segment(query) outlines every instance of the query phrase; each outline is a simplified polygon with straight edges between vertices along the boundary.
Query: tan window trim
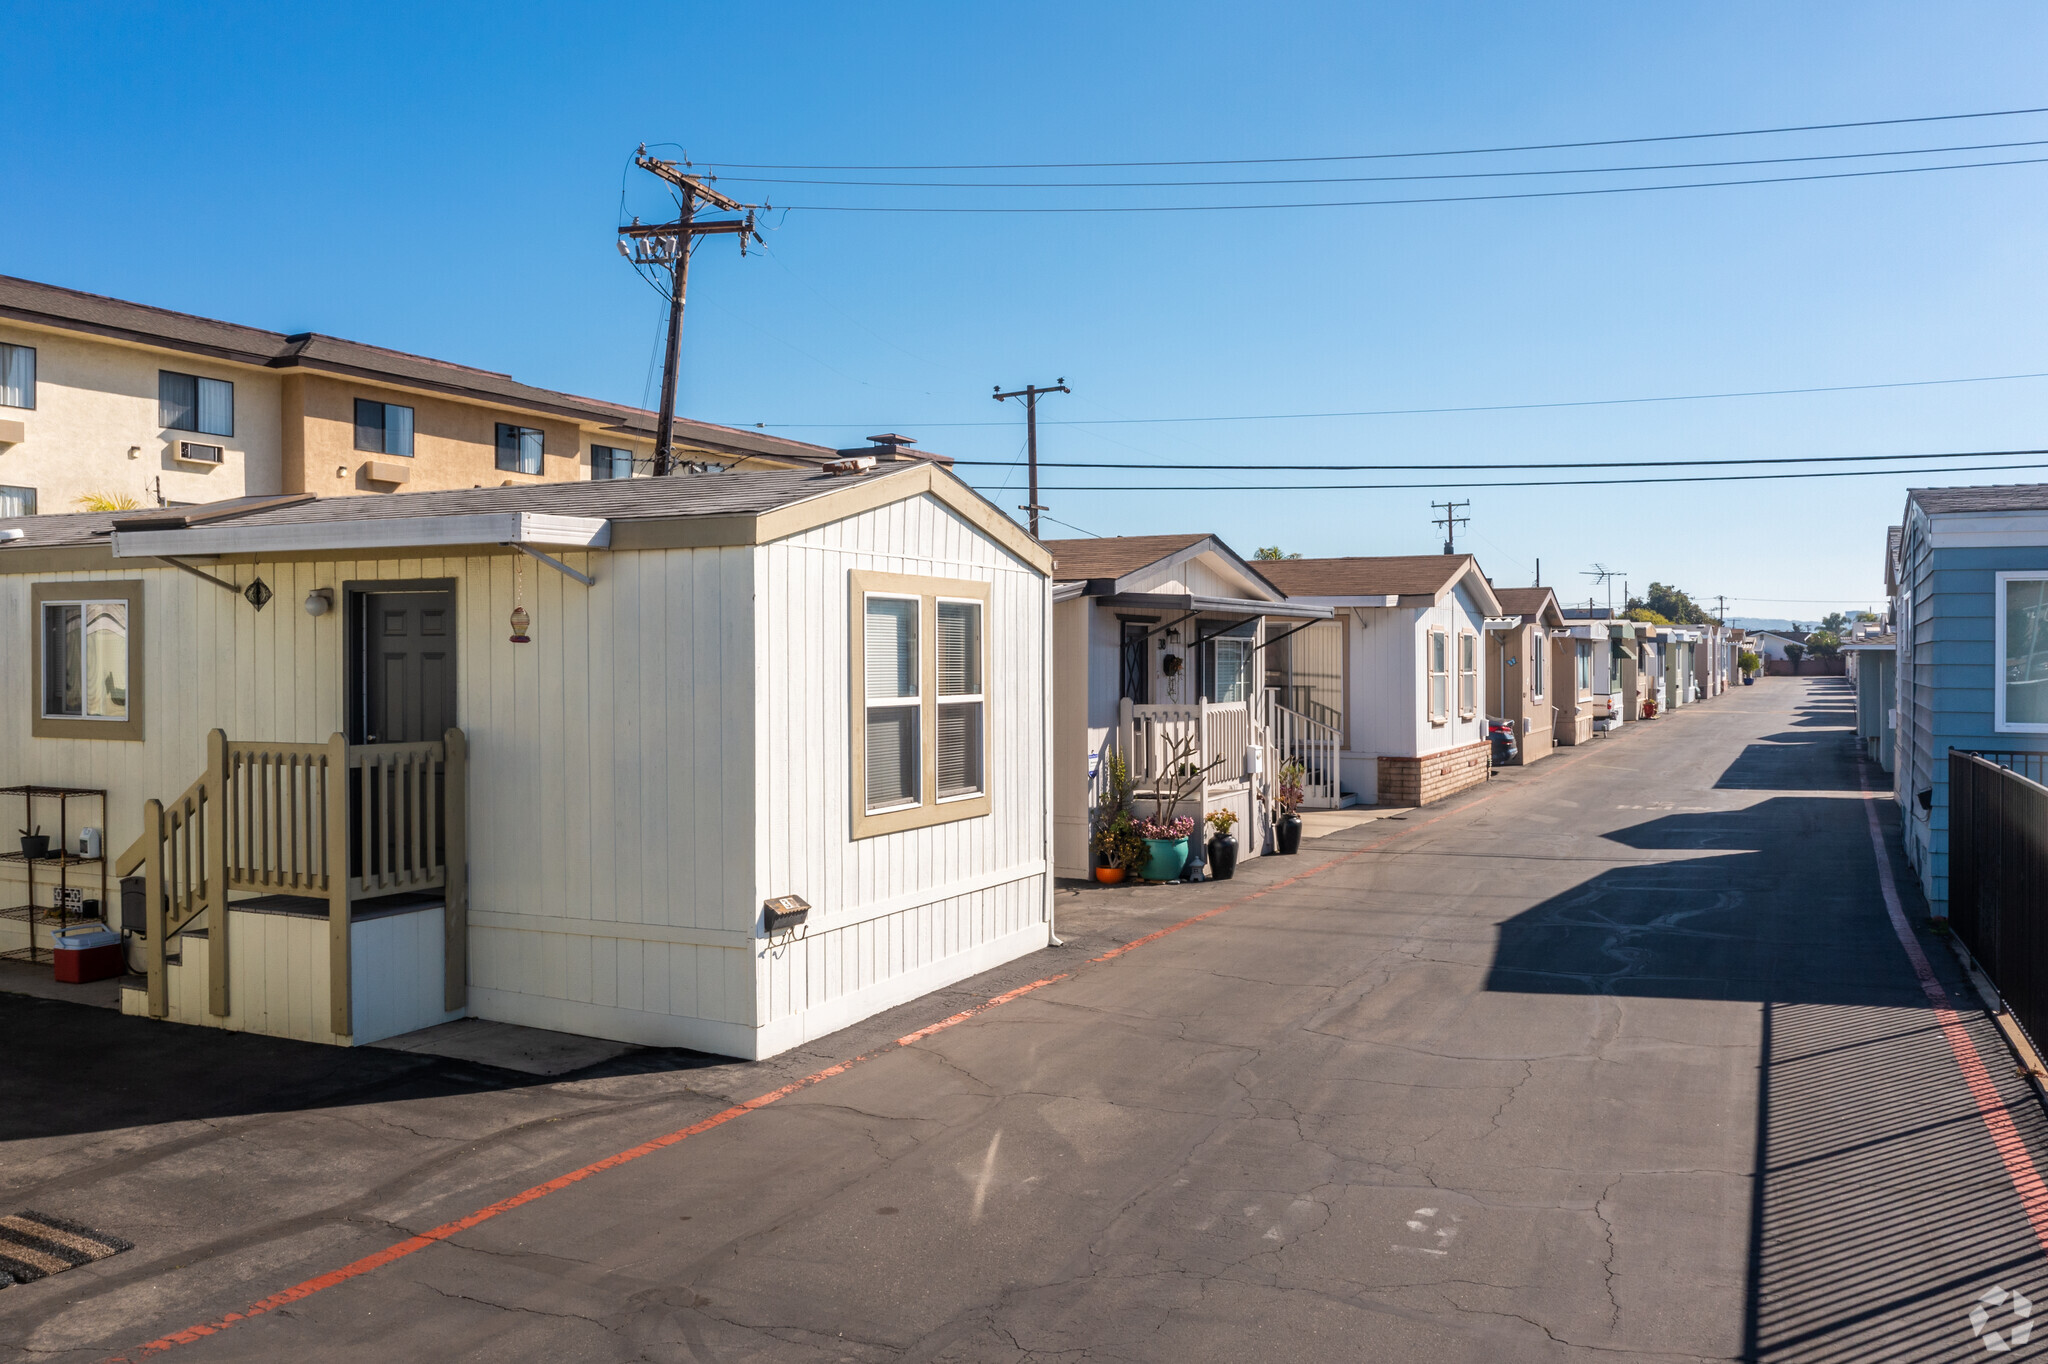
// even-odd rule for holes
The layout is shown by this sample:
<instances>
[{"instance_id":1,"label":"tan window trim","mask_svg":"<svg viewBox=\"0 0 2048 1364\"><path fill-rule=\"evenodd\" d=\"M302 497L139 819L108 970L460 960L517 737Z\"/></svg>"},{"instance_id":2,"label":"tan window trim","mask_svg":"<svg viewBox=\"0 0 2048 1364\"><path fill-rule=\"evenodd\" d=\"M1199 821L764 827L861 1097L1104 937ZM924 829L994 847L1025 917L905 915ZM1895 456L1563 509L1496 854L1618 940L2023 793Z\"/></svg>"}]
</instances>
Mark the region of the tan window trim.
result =
<instances>
[{"instance_id":1,"label":"tan window trim","mask_svg":"<svg viewBox=\"0 0 2048 1364\"><path fill-rule=\"evenodd\" d=\"M140 742L144 737L144 678L145 674L143 588L141 580L114 581L82 579L38 582L31 585L32 676L29 691L32 737L37 738ZM124 719L92 719L44 716L43 608L46 602L92 601L124 600L128 608L128 716Z\"/></svg>"},{"instance_id":2,"label":"tan window trim","mask_svg":"<svg viewBox=\"0 0 2048 1364\"><path fill-rule=\"evenodd\" d=\"M992 813L989 736L995 732L992 690L995 680L989 671L990 583L851 569L847 639L850 657L850 761L851 837L856 840L985 816ZM866 807L865 756L866 752L865 599L870 594L919 598L920 787L918 803L869 814ZM981 606L983 792L940 800L937 796L937 732L938 714L937 605L940 598L976 601Z\"/></svg>"}]
</instances>

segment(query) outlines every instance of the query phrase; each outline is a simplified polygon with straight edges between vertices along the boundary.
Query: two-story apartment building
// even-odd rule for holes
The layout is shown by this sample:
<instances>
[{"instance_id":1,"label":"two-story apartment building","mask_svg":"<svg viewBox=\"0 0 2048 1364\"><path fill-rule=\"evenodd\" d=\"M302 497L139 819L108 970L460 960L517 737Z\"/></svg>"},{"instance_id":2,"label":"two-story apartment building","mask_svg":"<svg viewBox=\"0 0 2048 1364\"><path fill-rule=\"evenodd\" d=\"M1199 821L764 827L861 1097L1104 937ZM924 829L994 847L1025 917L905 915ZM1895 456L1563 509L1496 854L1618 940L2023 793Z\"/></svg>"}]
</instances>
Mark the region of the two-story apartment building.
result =
<instances>
[{"instance_id":1,"label":"two-story apartment building","mask_svg":"<svg viewBox=\"0 0 2048 1364\"><path fill-rule=\"evenodd\" d=\"M288 335L0 275L0 516L79 511L82 499L109 498L144 506L212 502L258 494L368 495L625 477L650 471L658 416L643 409L536 387L503 374L313 333ZM678 458L697 468L814 469L842 453L826 447L700 422L677 420ZM884 462L941 458L911 451L902 437L886 436L861 452Z\"/></svg>"}]
</instances>

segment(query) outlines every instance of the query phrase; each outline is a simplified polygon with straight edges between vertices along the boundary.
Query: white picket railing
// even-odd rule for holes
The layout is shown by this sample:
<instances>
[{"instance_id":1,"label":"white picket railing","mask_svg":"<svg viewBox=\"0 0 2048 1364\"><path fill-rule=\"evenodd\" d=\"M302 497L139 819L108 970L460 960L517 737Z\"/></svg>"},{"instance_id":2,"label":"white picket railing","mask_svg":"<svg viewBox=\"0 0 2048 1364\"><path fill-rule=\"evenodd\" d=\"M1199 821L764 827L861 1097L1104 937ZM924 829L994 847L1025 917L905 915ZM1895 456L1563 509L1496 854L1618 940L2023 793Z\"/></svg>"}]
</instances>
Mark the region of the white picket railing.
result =
<instances>
[{"instance_id":1,"label":"white picket railing","mask_svg":"<svg viewBox=\"0 0 2048 1364\"><path fill-rule=\"evenodd\" d=\"M1270 693L1266 699L1263 726L1268 768L1277 783L1282 765L1293 761L1302 765L1303 808L1337 808L1341 794L1340 754L1342 747L1342 733L1334 726L1280 704Z\"/></svg>"}]
</instances>

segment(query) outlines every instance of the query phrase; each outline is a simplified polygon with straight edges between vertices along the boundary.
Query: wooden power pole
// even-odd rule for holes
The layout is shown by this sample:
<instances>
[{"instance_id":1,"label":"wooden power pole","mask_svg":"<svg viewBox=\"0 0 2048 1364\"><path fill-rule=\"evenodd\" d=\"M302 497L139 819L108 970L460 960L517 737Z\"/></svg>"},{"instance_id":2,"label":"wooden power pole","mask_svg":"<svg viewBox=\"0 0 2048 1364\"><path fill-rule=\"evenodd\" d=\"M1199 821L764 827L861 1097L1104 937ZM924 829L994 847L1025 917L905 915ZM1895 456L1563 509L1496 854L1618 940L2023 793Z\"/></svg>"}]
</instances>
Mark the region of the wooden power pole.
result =
<instances>
[{"instance_id":1,"label":"wooden power pole","mask_svg":"<svg viewBox=\"0 0 2048 1364\"><path fill-rule=\"evenodd\" d=\"M762 241L755 227L754 206L744 205L710 188L704 178L687 173L680 163L649 157L642 143L634 163L679 190L679 218L666 224L640 225L637 216L631 224L618 229L619 252L637 266L651 265L667 269L670 277L669 305L662 389L653 468L655 477L669 476L674 466L674 410L678 378L680 338L687 285L689 260L696 237L718 234L737 235L743 256L749 241ZM721 210L745 215L739 218L700 220L696 217L699 200Z\"/></svg>"},{"instance_id":2,"label":"wooden power pole","mask_svg":"<svg viewBox=\"0 0 2048 1364\"><path fill-rule=\"evenodd\" d=\"M1022 398L1026 403L1029 480L1028 502L1022 509L1028 512L1030 534L1037 539L1040 534L1039 513L1045 509L1039 502L1037 449L1036 444L1036 403L1039 397L1051 393L1071 393L1062 376L1055 386L1042 387L1028 384L1025 389L1005 392L995 385L994 399L1000 401L1013 398Z\"/></svg>"}]
</instances>

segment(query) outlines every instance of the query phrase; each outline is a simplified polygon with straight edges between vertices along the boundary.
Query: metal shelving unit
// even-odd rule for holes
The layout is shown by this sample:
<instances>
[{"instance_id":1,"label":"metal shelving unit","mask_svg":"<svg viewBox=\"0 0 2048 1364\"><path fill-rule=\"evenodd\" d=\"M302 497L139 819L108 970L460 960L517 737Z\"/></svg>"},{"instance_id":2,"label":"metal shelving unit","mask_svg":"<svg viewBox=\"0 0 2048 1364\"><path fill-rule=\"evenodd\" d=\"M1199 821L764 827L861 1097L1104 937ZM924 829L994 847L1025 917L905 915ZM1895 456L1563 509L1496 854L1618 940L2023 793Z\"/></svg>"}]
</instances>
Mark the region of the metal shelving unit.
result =
<instances>
[{"instance_id":1,"label":"metal shelving unit","mask_svg":"<svg viewBox=\"0 0 2048 1364\"><path fill-rule=\"evenodd\" d=\"M106 791L102 789L31 785L0 786L0 797L20 796L24 818L19 827L36 828L42 822L35 817L39 802L57 804L56 854L33 860L19 851L0 853L0 864L24 865L27 882L25 903L0 907L0 919L25 923L29 932L27 946L0 952L0 959L36 963L50 959L51 952L37 947L38 928L46 925L57 932L73 923L87 921L86 915L71 913L65 892L72 888L73 868L97 867L100 918L107 916L109 904L106 847ZM81 857L70 848L72 829L87 827L83 821L75 822L69 807L73 800L97 801L102 843L100 857ZM42 882L53 890L52 905L39 905L35 899L39 872L55 874Z\"/></svg>"}]
</instances>

